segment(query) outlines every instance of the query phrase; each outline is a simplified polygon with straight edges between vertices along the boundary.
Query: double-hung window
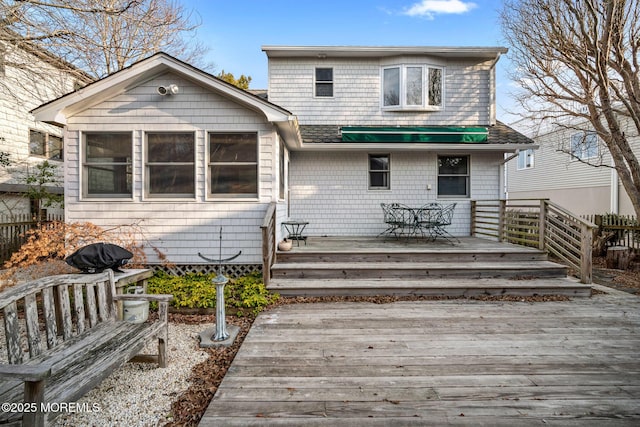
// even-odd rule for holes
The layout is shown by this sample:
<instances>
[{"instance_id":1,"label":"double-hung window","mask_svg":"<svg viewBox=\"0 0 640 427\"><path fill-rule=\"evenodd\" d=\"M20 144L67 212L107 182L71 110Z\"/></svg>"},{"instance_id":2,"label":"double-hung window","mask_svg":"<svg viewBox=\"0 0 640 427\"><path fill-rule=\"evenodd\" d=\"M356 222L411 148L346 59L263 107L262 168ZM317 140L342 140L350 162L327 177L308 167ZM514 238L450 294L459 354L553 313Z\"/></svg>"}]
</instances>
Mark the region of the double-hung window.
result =
<instances>
[{"instance_id":1,"label":"double-hung window","mask_svg":"<svg viewBox=\"0 0 640 427\"><path fill-rule=\"evenodd\" d=\"M333 97L333 68L315 68L315 97Z\"/></svg>"},{"instance_id":2,"label":"double-hung window","mask_svg":"<svg viewBox=\"0 0 640 427\"><path fill-rule=\"evenodd\" d=\"M208 167L209 183L209 195L215 197L258 197L258 136L256 132L250 133L209 133L209 163Z\"/></svg>"},{"instance_id":3,"label":"double-hung window","mask_svg":"<svg viewBox=\"0 0 640 427\"><path fill-rule=\"evenodd\" d=\"M466 198L470 197L470 179L469 156L438 156L438 197L462 197Z\"/></svg>"},{"instance_id":4,"label":"double-hung window","mask_svg":"<svg viewBox=\"0 0 640 427\"><path fill-rule=\"evenodd\" d=\"M442 108L443 98L443 77L442 68L420 65L398 65L382 68L382 105L383 109L417 110L424 109L433 110Z\"/></svg>"},{"instance_id":5,"label":"double-hung window","mask_svg":"<svg viewBox=\"0 0 640 427\"><path fill-rule=\"evenodd\" d=\"M386 190L390 189L390 158L389 154L369 154L369 190Z\"/></svg>"},{"instance_id":6,"label":"double-hung window","mask_svg":"<svg viewBox=\"0 0 640 427\"><path fill-rule=\"evenodd\" d=\"M160 133L151 132L146 134L146 194L150 197L193 197L195 193L195 144L193 132L181 133L164 132Z\"/></svg>"},{"instance_id":7,"label":"double-hung window","mask_svg":"<svg viewBox=\"0 0 640 427\"><path fill-rule=\"evenodd\" d=\"M588 131L573 134L571 135L570 148L571 157L580 160L585 160L597 157L599 154L597 132Z\"/></svg>"},{"instance_id":8,"label":"double-hung window","mask_svg":"<svg viewBox=\"0 0 640 427\"><path fill-rule=\"evenodd\" d=\"M88 132L83 134L83 170L82 189L83 197L131 197L132 193L132 134L128 132Z\"/></svg>"},{"instance_id":9,"label":"double-hung window","mask_svg":"<svg viewBox=\"0 0 640 427\"><path fill-rule=\"evenodd\" d=\"M61 137L40 131L31 129L29 132L29 154L31 155L45 157L52 160L63 160L63 140Z\"/></svg>"},{"instance_id":10,"label":"double-hung window","mask_svg":"<svg viewBox=\"0 0 640 427\"><path fill-rule=\"evenodd\" d=\"M524 150L520 150L518 153L517 168L519 170L533 168L534 164L534 153L533 149L528 149Z\"/></svg>"}]
</instances>

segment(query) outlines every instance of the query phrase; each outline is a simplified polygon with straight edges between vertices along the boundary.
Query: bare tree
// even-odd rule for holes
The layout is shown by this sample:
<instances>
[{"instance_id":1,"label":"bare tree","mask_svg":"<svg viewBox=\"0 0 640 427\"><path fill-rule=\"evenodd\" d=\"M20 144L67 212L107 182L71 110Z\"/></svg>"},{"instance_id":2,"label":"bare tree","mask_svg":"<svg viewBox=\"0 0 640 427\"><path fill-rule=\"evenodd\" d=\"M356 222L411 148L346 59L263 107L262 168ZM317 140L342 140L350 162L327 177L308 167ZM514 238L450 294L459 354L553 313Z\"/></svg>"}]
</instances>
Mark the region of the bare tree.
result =
<instances>
[{"instance_id":1,"label":"bare tree","mask_svg":"<svg viewBox=\"0 0 640 427\"><path fill-rule=\"evenodd\" d=\"M524 116L533 120L571 128L578 122L588 123L607 147L614 162L611 166L615 168L639 218L640 216L640 164L632 149L632 143L640 143L640 83L639 79L640 7L637 0L505 0L501 16L503 32L510 46L510 56L513 63L512 77L523 89L516 98L525 111Z\"/></svg>"},{"instance_id":2,"label":"bare tree","mask_svg":"<svg viewBox=\"0 0 640 427\"><path fill-rule=\"evenodd\" d=\"M97 78L100 78L124 68L141 59L159 51L164 51L183 60L200 66L206 49L195 37L195 31L198 25L193 15L175 0L0 0L0 26L10 30L3 35L12 34L14 39L6 41L31 43Z\"/></svg>"}]
</instances>

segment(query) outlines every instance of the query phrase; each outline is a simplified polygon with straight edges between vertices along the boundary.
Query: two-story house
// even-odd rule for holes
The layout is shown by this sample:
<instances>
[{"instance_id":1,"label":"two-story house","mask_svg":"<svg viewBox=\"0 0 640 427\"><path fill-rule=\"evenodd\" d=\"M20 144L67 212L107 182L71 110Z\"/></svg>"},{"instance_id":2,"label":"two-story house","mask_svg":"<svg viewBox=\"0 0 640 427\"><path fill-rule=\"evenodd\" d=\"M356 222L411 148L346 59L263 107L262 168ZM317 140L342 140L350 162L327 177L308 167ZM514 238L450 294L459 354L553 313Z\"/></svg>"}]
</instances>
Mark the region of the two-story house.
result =
<instances>
[{"instance_id":1,"label":"two-story house","mask_svg":"<svg viewBox=\"0 0 640 427\"><path fill-rule=\"evenodd\" d=\"M375 236L385 229L380 203L394 202L417 206L433 201L457 203L451 233L461 236L470 234L470 199L497 199L503 195L504 154L531 146L532 141L495 120L495 64L506 49L476 47L323 47L265 46L269 62L268 100L237 88L162 52L34 110L37 119L65 127L65 213L68 221L89 221L101 226L136 224L144 230L144 238L162 251L170 262L187 265L203 264L197 252L218 255L218 229L223 228L222 257L242 251L235 263L260 266L262 258L261 225L270 204L276 203L278 240L284 233L279 225L291 217L309 222L305 233L311 236ZM150 250L150 262L160 261Z\"/></svg>"},{"instance_id":2,"label":"two-story house","mask_svg":"<svg viewBox=\"0 0 640 427\"><path fill-rule=\"evenodd\" d=\"M547 198L576 214L588 215L612 213L623 215L633 215L634 211L631 201L624 188L613 165L612 157L603 141L599 138L591 125L583 120L575 120L559 125L546 124L523 130L536 142L537 149L521 150L516 157L507 163L507 190L509 199L528 198ZM640 156L640 140L630 118L620 117L620 123L630 140L632 149L636 156Z\"/></svg>"},{"instance_id":3,"label":"two-story house","mask_svg":"<svg viewBox=\"0 0 640 427\"><path fill-rule=\"evenodd\" d=\"M88 83L91 79L84 73L52 55L23 40L19 36L1 28L0 44L0 150L9 164L0 165L0 212L3 216L42 213L43 209L38 204L38 200L32 200L24 196L28 189L27 178L38 174L37 165L46 160L53 166L53 171L59 178L49 179L56 182L47 184L49 193L62 193L64 151L63 147L62 128L36 120L29 110L47 101L58 97ZM55 213L63 214L60 206L49 209Z\"/></svg>"}]
</instances>

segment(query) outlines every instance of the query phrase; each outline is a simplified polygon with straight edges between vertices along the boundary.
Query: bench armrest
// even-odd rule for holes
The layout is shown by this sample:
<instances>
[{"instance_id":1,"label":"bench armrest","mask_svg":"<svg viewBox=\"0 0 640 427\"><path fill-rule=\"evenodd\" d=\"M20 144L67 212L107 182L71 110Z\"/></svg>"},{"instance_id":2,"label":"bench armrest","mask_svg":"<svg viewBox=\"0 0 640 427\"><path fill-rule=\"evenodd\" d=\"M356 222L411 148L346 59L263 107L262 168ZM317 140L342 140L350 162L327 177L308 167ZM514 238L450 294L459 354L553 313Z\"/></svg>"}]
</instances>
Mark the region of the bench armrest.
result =
<instances>
[{"instance_id":1,"label":"bench armrest","mask_svg":"<svg viewBox=\"0 0 640 427\"><path fill-rule=\"evenodd\" d=\"M168 302L173 299L173 295L167 294L118 294L114 295L113 299L117 301L135 301L140 300L145 301L164 302Z\"/></svg>"},{"instance_id":2,"label":"bench armrest","mask_svg":"<svg viewBox=\"0 0 640 427\"><path fill-rule=\"evenodd\" d=\"M31 382L40 381L47 378L51 375L51 365L44 363L46 364L34 365L18 365L0 364L0 377L4 378L21 380L27 382Z\"/></svg>"}]
</instances>

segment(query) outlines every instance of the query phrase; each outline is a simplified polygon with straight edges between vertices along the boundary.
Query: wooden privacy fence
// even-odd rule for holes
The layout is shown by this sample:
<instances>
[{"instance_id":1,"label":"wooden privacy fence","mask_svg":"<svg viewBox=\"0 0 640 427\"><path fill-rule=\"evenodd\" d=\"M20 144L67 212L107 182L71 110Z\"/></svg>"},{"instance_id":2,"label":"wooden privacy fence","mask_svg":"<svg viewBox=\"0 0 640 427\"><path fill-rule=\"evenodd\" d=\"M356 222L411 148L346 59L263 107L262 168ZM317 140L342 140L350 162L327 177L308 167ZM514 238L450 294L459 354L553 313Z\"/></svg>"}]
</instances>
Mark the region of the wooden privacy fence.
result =
<instances>
[{"instance_id":1,"label":"wooden privacy fence","mask_svg":"<svg viewBox=\"0 0 640 427\"><path fill-rule=\"evenodd\" d=\"M575 215L546 199L513 199L509 200L471 200L471 236L483 237L526 246L535 247L548 252L576 271L579 275L582 283L590 284L592 280L592 235L596 225Z\"/></svg>"},{"instance_id":2,"label":"wooden privacy fence","mask_svg":"<svg viewBox=\"0 0 640 427\"><path fill-rule=\"evenodd\" d=\"M3 216L0 217L0 264L11 258L12 254L18 250L26 242L26 232L36 227L40 224L56 221L62 221L62 217L50 215L46 221L37 221L29 214L17 214L19 215Z\"/></svg>"},{"instance_id":3,"label":"wooden privacy fence","mask_svg":"<svg viewBox=\"0 0 640 427\"><path fill-rule=\"evenodd\" d=\"M611 246L626 246L635 249L636 251L640 250L640 224L635 216L625 216L613 214L607 214L605 215L593 215L583 216L583 218L595 224L600 229L602 233L615 233L615 237L607 242Z\"/></svg>"}]
</instances>

